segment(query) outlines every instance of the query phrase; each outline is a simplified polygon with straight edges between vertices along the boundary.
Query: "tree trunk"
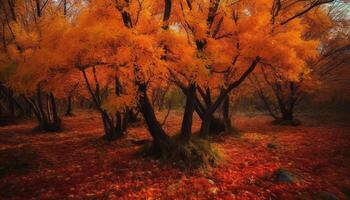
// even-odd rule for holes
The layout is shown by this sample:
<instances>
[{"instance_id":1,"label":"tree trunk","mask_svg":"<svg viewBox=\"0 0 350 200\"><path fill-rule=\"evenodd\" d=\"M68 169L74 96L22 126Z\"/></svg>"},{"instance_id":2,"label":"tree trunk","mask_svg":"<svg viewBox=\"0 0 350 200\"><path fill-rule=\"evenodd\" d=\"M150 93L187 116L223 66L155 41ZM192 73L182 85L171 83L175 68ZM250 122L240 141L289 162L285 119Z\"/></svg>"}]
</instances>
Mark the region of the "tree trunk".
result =
<instances>
[{"instance_id":1,"label":"tree trunk","mask_svg":"<svg viewBox=\"0 0 350 200\"><path fill-rule=\"evenodd\" d=\"M67 109L65 115L66 116L73 116L72 109L72 97L70 96L68 96L67 101Z\"/></svg>"},{"instance_id":2,"label":"tree trunk","mask_svg":"<svg viewBox=\"0 0 350 200\"><path fill-rule=\"evenodd\" d=\"M125 114L127 117L127 122L130 123L134 123L138 121L139 121L138 116L138 114L136 110L135 112L133 108L127 108L126 114Z\"/></svg>"},{"instance_id":3,"label":"tree trunk","mask_svg":"<svg viewBox=\"0 0 350 200\"><path fill-rule=\"evenodd\" d=\"M102 95L101 97L99 82L98 82L96 69L97 68L93 67L93 73L95 82L96 86L95 84L96 89L94 91L91 86L85 70L81 70L88 90L92 98L94 104L100 113L104 127L104 139L107 141L111 141L116 139L122 137L125 131L126 131L126 127L123 127L121 114L118 112L114 114L114 117L110 117L108 113L105 109L102 108ZM121 85L120 85L118 77L115 77L115 93L116 95L120 95L122 91Z\"/></svg>"},{"instance_id":4,"label":"tree trunk","mask_svg":"<svg viewBox=\"0 0 350 200\"><path fill-rule=\"evenodd\" d=\"M145 120L149 130L154 140L165 139L169 138L168 137L165 132L156 118L153 108L151 105L147 95L146 88L147 87L145 83L138 83L138 89L140 93L139 100L139 102L140 110Z\"/></svg>"},{"instance_id":5,"label":"tree trunk","mask_svg":"<svg viewBox=\"0 0 350 200\"><path fill-rule=\"evenodd\" d=\"M53 94L51 93L47 94L46 112L41 98L42 96L40 87L38 87L36 100L36 102L34 97L30 98L28 98L24 96L25 101L27 102L33 111L37 119L39 124L38 128L40 129L38 130L49 131L53 131L53 132L62 130L61 121L58 115L55 99Z\"/></svg>"},{"instance_id":6,"label":"tree trunk","mask_svg":"<svg viewBox=\"0 0 350 200\"><path fill-rule=\"evenodd\" d=\"M155 114L154 110L151 104L147 95L147 87L146 83L139 83L141 82L136 81L137 87L138 85L138 90L140 94L138 99L138 103L140 108L140 111L147 125L148 130L150 133L153 139L153 145L152 154L158 157L165 153L163 152L165 151L171 151L171 141L168 135L166 134L161 125L158 121Z\"/></svg>"},{"instance_id":7,"label":"tree trunk","mask_svg":"<svg viewBox=\"0 0 350 200\"><path fill-rule=\"evenodd\" d=\"M282 112L282 117L280 118L284 121L290 121L294 120L293 113L293 111L291 110L285 110Z\"/></svg>"},{"instance_id":8,"label":"tree trunk","mask_svg":"<svg viewBox=\"0 0 350 200\"><path fill-rule=\"evenodd\" d=\"M33 98L28 98L24 96L25 101L28 103L29 107L33 112L39 123L42 119L41 118L41 116L37 107Z\"/></svg>"},{"instance_id":9,"label":"tree trunk","mask_svg":"<svg viewBox=\"0 0 350 200\"><path fill-rule=\"evenodd\" d=\"M105 132L104 139L107 141L112 141L123 136L123 131L121 130L120 121L119 121L120 119L121 118L116 116L116 125L114 125L113 120L114 119L111 119L106 111L102 111L101 113L101 117L103 122L104 128L104 134Z\"/></svg>"},{"instance_id":10,"label":"tree trunk","mask_svg":"<svg viewBox=\"0 0 350 200\"><path fill-rule=\"evenodd\" d=\"M0 84L0 99L3 100L3 114L7 115L12 118L17 118L23 116L24 112L24 110L22 106L17 100L14 95L14 93L11 89L6 87L1 81Z\"/></svg>"},{"instance_id":11,"label":"tree trunk","mask_svg":"<svg viewBox=\"0 0 350 200\"><path fill-rule=\"evenodd\" d=\"M50 104L51 104L50 101L51 103L50 99L50 95L48 94L47 93L46 104L47 118L48 121L52 121L53 119Z\"/></svg>"},{"instance_id":12,"label":"tree trunk","mask_svg":"<svg viewBox=\"0 0 350 200\"><path fill-rule=\"evenodd\" d=\"M37 105L39 116L40 114L40 120L42 121L38 122L41 124L38 126L42 126L45 127L46 126L46 122L48 121L46 114L44 111L42 100L41 91L41 89L39 85L37 88L37 104L39 105Z\"/></svg>"},{"instance_id":13,"label":"tree trunk","mask_svg":"<svg viewBox=\"0 0 350 200\"><path fill-rule=\"evenodd\" d=\"M3 106L1 100L0 103L0 115L4 114L5 112L5 107Z\"/></svg>"},{"instance_id":14,"label":"tree trunk","mask_svg":"<svg viewBox=\"0 0 350 200\"><path fill-rule=\"evenodd\" d=\"M188 88L188 92L186 100L186 104L185 108L184 113L181 130L181 139L184 141L189 141L191 136L192 128L192 120L194 109L194 97L196 89L196 88L195 84L191 83Z\"/></svg>"},{"instance_id":15,"label":"tree trunk","mask_svg":"<svg viewBox=\"0 0 350 200\"><path fill-rule=\"evenodd\" d=\"M50 102L52 113L52 115L53 123L58 124L60 124L60 120L61 121L58 115L56 104L54 95L52 94L54 93L50 93Z\"/></svg>"},{"instance_id":16,"label":"tree trunk","mask_svg":"<svg viewBox=\"0 0 350 200\"><path fill-rule=\"evenodd\" d=\"M230 115L229 111L230 113L230 100L229 95L227 95L224 100L222 108L223 114L223 120L225 128L226 133L227 132L231 132L233 130L232 128Z\"/></svg>"},{"instance_id":17,"label":"tree trunk","mask_svg":"<svg viewBox=\"0 0 350 200\"><path fill-rule=\"evenodd\" d=\"M127 112L123 114L122 117L122 125L121 129L123 133L125 133L127 129L129 117Z\"/></svg>"},{"instance_id":18,"label":"tree trunk","mask_svg":"<svg viewBox=\"0 0 350 200\"><path fill-rule=\"evenodd\" d=\"M64 0L63 3L64 16L68 15L67 14L67 0Z\"/></svg>"},{"instance_id":19,"label":"tree trunk","mask_svg":"<svg viewBox=\"0 0 350 200\"><path fill-rule=\"evenodd\" d=\"M123 135L123 118L120 112L116 112L116 116L115 127L116 130L115 131L116 133L115 134L120 137Z\"/></svg>"},{"instance_id":20,"label":"tree trunk","mask_svg":"<svg viewBox=\"0 0 350 200\"><path fill-rule=\"evenodd\" d=\"M265 108L268 112L270 116L274 118L276 121L278 118L278 114L275 114L274 110L272 108L273 105L270 106L271 102L269 102L262 89L261 88L258 92L257 91L258 95L261 99L263 102Z\"/></svg>"},{"instance_id":21,"label":"tree trunk","mask_svg":"<svg viewBox=\"0 0 350 200\"><path fill-rule=\"evenodd\" d=\"M200 129L200 133L201 137L206 137L208 136L210 132L210 128L212 120L212 115L208 114L206 114L202 120L202 121Z\"/></svg>"},{"instance_id":22,"label":"tree trunk","mask_svg":"<svg viewBox=\"0 0 350 200\"><path fill-rule=\"evenodd\" d=\"M206 137L209 135L210 131L210 126L213 114L222 103L223 101L233 89L239 86L255 68L260 61L260 57L258 55L252 62L251 64L245 72L241 75L239 79L229 84L228 87L221 91L215 102L210 105L206 110L203 118L200 130L200 134L202 137Z\"/></svg>"},{"instance_id":23,"label":"tree trunk","mask_svg":"<svg viewBox=\"0 0 350 200\"><path fill-rule=\"evenodd\" d=\"M13 92L10 90L8 90L8 98L9 110L9 114L13 117L16 115L15 110L15 104L13 98Z\"/></svg>"}]
</instances>

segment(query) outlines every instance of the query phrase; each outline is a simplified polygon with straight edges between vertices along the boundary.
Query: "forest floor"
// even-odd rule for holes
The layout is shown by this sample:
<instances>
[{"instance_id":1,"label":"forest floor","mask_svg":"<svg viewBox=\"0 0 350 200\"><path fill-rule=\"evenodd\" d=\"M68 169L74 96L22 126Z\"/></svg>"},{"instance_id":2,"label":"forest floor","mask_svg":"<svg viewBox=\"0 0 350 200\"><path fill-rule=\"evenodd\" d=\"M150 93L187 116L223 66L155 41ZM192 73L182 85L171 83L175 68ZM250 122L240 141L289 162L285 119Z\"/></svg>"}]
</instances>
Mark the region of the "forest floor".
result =
<instances>
[{"instance_id":1,"label":"forest floor","mask_svg":"<svg viewBox=\"0 0 350 200\"><path fill-rule=\"evenodd\" d=\"M270 118L260 115L255 116L243 115L234 116L234 124L242 133L241 137L221 136L212 141L215 147L219 149L224 158L218 167L205 171L184 171L149 158L142 157L137 154L140 145L136 145L134 141L150 138L143 123L130 129L127 137L109 144L105 143L101 138L103 130L99 116L94 113L80 113L76 116L63 118L65 131L57 133L45 133L33 131L36 122L28 121L16 125L0 127L0 199L189 199L335 199L350 199L350 125L320 120L309 117L301 118L303 125L294 127L271 125ZM166 130L173 133L177 132L180 126L180 114L172 113L165 126ZM282 169L288 172L286 176L293 179L291 183L284 183L277 180L275 171ZM195 131L200 126L197 118L194 123Z\"/></svg>"}]
</instances>

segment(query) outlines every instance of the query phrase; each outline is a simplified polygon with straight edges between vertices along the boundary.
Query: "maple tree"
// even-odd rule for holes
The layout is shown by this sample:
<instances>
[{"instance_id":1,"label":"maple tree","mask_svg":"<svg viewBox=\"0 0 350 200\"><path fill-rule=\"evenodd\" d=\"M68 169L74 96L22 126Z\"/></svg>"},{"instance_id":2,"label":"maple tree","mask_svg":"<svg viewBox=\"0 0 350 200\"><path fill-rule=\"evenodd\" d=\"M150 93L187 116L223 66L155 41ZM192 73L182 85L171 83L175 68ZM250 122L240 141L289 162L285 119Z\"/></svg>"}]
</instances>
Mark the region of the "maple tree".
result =
<instances>
[{"instance_id":1,"label":"maple tree","mask_svg":"<svg viewBox=\"0 0 350 200\"><path fill-rule=\"evenodd\" d=\"M336 104L335 97L349 103L349 68L350 62L349 0L166 0L162 1L142 0L1 0L0 6L0 126L0 150L0 198L60 199L64 198L131 199L150 198L193 199L320 199L327 197L347 198L350 189L348 130L348 120L339 113L325 114L313 107L316 101ZM299 124L299 118L303 123L300 127L271 126L269 117L256 112L262 106L280 124ZM311 108L297 111L298 105ZM349 105L339 105L346 112ZM312 116L306 112L312 110ZM21 125L6 126L17 123Z\"/></svg>"},{"instance_id":2,"label":"maple tree","mask_svg":"<svg viewBox=\"0 0 350 200\"><path fill-rule=\"evenodd\" d=\"M15 5L9 4L12 17L12 21L8 21L6 13L5 16L7 25L9 30L10 36L9 44L7 44L7 52L10 62L14 62L15 72L9 81L8 85L22 95L31 107L39 123L39 128L46 130L57 130L61 129L60 118L57 111L55 95L53 90L54 82L50 82L56 74L60 71L54 68L52 64L55 57L50 50L56 45L55 40L64 27L61 17L53 17L59 12L53 2L49 3L41 4L40 1L35 1L36 5L35 9L31 11L28 7L31 2L18 3ZM15 7L17 8L15 13Z\"/></svg>"},{"instance_id":3,"label":"maple tree","mask_svg":"<svg viewBox=\"0 0 350 200\"><path fill-rule=\"evenodd\" d=\"M186 97L180 132L180 141L186 144L191 143L193 113L197 113L201 120L199 135L204 139L213 132L233 132L230 116L230 96L234 90L239 88L254 71L255 77L264 77L266 81L271 82L267 76L273 76L276 85L281 80L293 84L300 80L300 74L305 74L308 70L308 61L317 57L320 37L303 37L308 31L308 24L304 22L309 13L322 5L332 2L323 0L311 1L294 1L266 0L257 2L247 1L222 1L218 0L206 1L175 1L167 0L163 2L119 0L115 1L39 1L17 2L9 0L4 8L3 35L3 52L4 63L14 63L14 72L10 77L7 85L26 100L39 122L41 128L49 130L61 130L61 122L56 104L57 98L67 98L67 115L69 115L73 95L90 95L96 109L100 113L105 133L104 138L109 141L119 138L126 134L128 123L136 120L135 113L140 112L153 139L153 152L160 155L174 152L174 148L181 152L185 149L166 133L156 115L151 93L159 88L165 88L172 84L178 87ZM282 108L282 114L289 118L293 116L285 110L292 110L293 106ZM222 119L217 117L218 110L222 111ZM266 71L266 65L272 68Z\"/></svg>"},{"instance_id":4,"label":"maple tree","mask_svg":"<svg viewBox=\"0 0 350 200\"><path fill-rule=\"evenodd\" d=\"M317 53L318 55L305 60L308 62L304 69L300 70L297 74L297 79L289 78L279 71L277 66L271 63L265 63L261 69L260 74L253 74L251 81L256 89L257 96L260 98L269 114L274 118L276 123L296 125L301 123L293 117L295 108L306 95L321 90L319 97L325 94L324 86L328 85L328 91L333 91L329 88L336 86L340 89L343 84L345 85L343 74L347 69L347 59L349 55L347 52L349 44L346 28L344 29L337 23L348 23L342 19L332 17L330 12L326 13L326 10L316 10L304 17L304 23L309 24L303 34L303 38L314 39L319 39L319 45L321 49ZM316 47L314 47L310 44L311 50L316 51ZM335 27L339 30L335 35L334 31ZM305 50L298 50L298 52L305 53ZM306 55L311 55L310 50ZM341 15L338 13L338 17Z\"/></svg>"},{"instance_id":5,"label":"maple tree","mask_svg":"<svg viewBox=\"0 0 350 200\"><path fill-rule=\"evenodd\" d=\"M311 5L306 5L301 2L295 1L295 5L287 7L288 13L284 7L285 2L274 1L273 4L283 4L277 7L273 6L272 11L270 6L272 2L268 1L256 2L247 2L241 1L224 3L219 1L212 1L208 2L195 2L193 7L189 1L187 4L180 4L179 17L189 39L197 50L200 58L203 62L202 71L208 74L200 74L196 86L198 92L198 96L203 100L197 99L195 109L200 117L202 118L201 135L208 135L210 131L210 126L214 130L232 129L229 118L229 94L234 88L239 87L246 78L255 68L260 63L273 63L278 65L280 71L286 76L296 79L297 74L306 67L306 58L311 57L316 55L316 45L317 41L308 41L302 37L301 32L304 26L297 17L301 16L316 6L326 3L325 1L319 1ZM175 77L175 83L187 94L188 90L178 76L185 76L183 72L176 71L171 74ZM216 119L212 116L223 102L224 106L223 121ZM214 94L217 99L212 99ZM302 51L298 54L294 51ZM242 66L249 66L247 69ZM203 9L204 6L209 9Z\"/></svg>"}]
</instances>

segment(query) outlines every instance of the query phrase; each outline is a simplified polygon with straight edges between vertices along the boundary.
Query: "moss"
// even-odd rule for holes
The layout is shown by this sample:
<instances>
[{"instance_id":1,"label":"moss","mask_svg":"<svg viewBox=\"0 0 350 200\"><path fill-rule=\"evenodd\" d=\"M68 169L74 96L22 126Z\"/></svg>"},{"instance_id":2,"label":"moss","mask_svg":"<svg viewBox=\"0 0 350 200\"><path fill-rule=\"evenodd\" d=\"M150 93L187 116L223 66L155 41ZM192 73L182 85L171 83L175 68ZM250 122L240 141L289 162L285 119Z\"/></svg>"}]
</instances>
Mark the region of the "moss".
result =
<instances>
[{"instance_id":1,"label":"moss","mask_svg":"<svg viewBox=\"0 0 350 200\"><path fill-rule=\"evenodd\" d=\"M178 153L171 155L174 157L170 160L176 161L176 163L179 167L183 169L192 168L202 168L215 167L220 159L221 157L219 152L218 149L214 148L207 140L205 140L198 138L194 138L187 143L183 143L179 142L181 148L177 149L180 151Z\"/></svg>"},{"instance_id":2,"label":"moss","mask_svg":"<svg viewBox=\"0 0 350 200\"><path fill-rule=\"evenodd\" d=\"M207 169L212 167L216 167L222 159L222 153L208 141L200 138L197 136L193 136L190 141L186 142L181 141L179 137L177 136L171 138L171 144L166 148L159 149L159 147L155 148L153 143L148 143L141 147L140 152L143 155L150 155L158 159L164 163L171 164L176 166L183 170L192 169Z\"/></svg>"}]
</instances>

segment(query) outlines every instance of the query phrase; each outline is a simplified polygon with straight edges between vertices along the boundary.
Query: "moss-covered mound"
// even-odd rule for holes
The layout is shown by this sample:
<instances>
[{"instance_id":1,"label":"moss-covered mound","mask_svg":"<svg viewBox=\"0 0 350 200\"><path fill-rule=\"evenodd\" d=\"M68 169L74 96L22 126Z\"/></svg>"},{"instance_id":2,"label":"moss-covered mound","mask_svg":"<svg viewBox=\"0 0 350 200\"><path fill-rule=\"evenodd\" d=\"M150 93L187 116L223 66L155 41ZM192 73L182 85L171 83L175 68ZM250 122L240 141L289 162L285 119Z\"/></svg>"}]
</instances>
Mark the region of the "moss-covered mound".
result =
<instances>
[{"instance_id":1,"label":"moss-covered mound","mask_svg":"<svg viewBox=\"0 0 350 200\"><path fill-rule=\"evenodd\" d=\"M205 169L217 166L218 162L222 159L222 155L219 150L215 147L208 141L200 138L196 136L193 136L190 141L186 142L181 141L178 137L171 138L171 144L172 148L160 149L155 147L154 143L149 143L145 145L141 148L140 152L144 155L152 156L160 160L165 163L172 164L184 170L187 169Z\"/></svg>"}]
</instances>

